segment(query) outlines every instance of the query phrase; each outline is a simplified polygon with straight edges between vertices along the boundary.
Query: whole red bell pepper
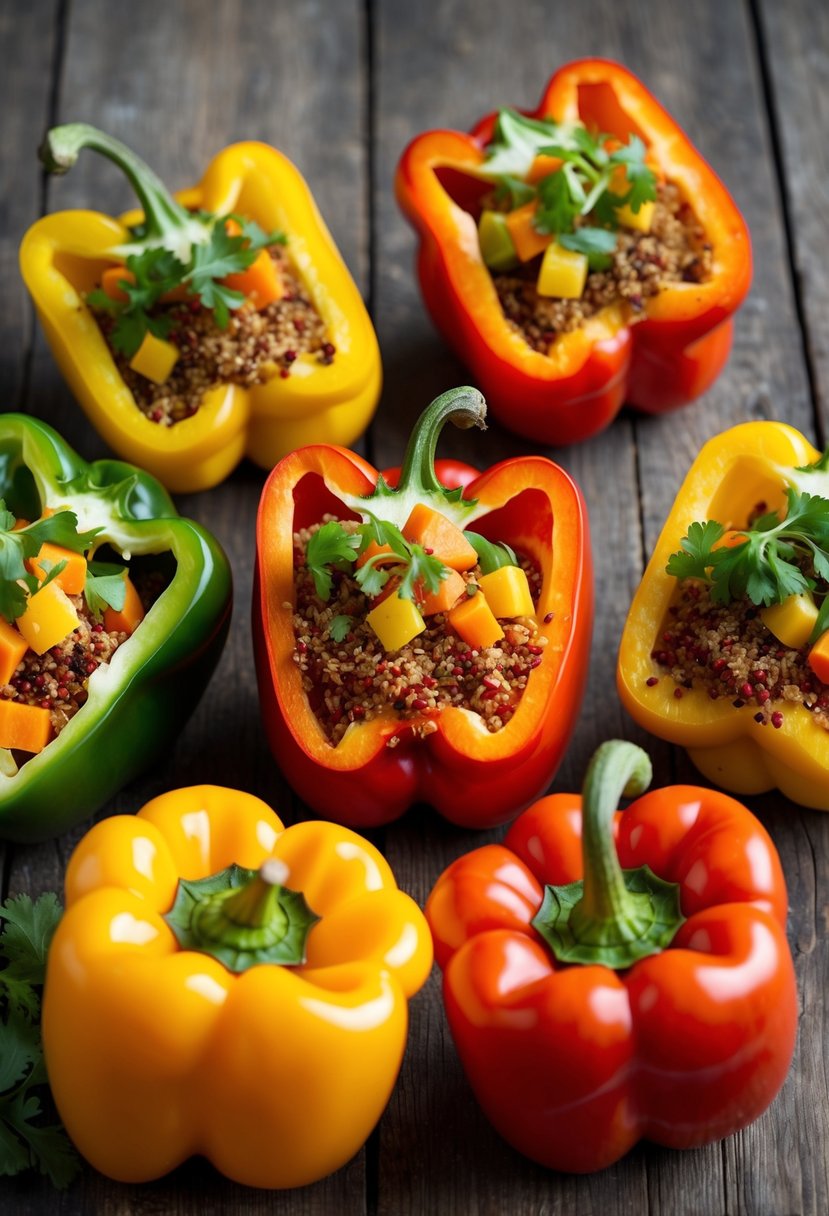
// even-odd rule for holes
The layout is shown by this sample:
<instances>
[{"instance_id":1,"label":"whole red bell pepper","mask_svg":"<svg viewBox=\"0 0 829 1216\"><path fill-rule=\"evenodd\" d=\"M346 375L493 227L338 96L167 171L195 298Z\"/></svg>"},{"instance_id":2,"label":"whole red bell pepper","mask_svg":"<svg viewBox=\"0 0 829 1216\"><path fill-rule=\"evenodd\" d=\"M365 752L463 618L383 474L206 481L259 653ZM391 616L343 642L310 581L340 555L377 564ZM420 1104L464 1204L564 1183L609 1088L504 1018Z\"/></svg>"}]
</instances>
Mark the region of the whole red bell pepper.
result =
<instances>
[{"instance_id":1,"label":"whole red bell pepper","mask_svg":"<svg viewBox=\"0 0 829 1216\"><path fill-rule=\"evenodd\" d=\"M476 389L462 388L443 394L424 412L410 440L397 490L391 491L365 459L340 447L318 445L302 448L283 459L266 481L259 509L253 607L254 648L264 724L274 756L294 789L318 813L352 826L373 826L394 820L416 801L428 802L454 823L487 828L509 819L547 788L569 739L583 691L592 625L592 574L586 512L579 489L561 468L539 455L506 460L477 476L462 493L447 491L435 474L434 450L442 427L450 418L458 426L483 426L486 405ZM510 721L491 734L476 713L450 706L432 718L430 734L412 730L417 721L386 713L368 721L354 721L336 746L329 741L310 705L295 658L293 532L320 521L327 511L340 518L358 518L367 510L400 527L416 502L429 503L463 527L470 523L484 537L508 542L517 551L533 559L542 575L535 617L541 654Z\"/></svg>"},{"instance_id":2,"label":"whole red bell pepper","mask_svg":"<svg viewBox=\"0 0 829 1216\"><path fill-rule=\"evenodd\" d=\"M574 332L558 335L548 355L534 350L505 318L490 273L481 256L476 226L481 196L492 184L475 178L493 134L495 114L483 118L469 134L446 130L431 130L413 139L400 159L396 179L397 200L420 237L417 265L423 297L438 329L475 376L498 420L511 430L541 443L564 444L582 440L608 426L625 401L651 414L689 403L709 387L724 366L732 341L732 316L748 291L751 279L751 250L747 225L725 187L666 111L630 71L608 60L587 59L567 64L554 74L531 117L579 122L624 141L635 134L646 144L650 158L691 203L713 251L713 268L702 283L671 282L644 303L646 318L631 326L622 307L610 305Z\"/></svg>"},{"instance_id":3,"label":"whole red bell pepper","mask_svg":"<svg viewBox=\"0 0 829 1216\"><path fill-rule=\"evenodd\" d=\"M440 877L425 907L444 975L444 1003L454 1039L476 1097L498 1131L519 1150L547 1167L586 1173L614 1163L642 1137L676 1148L697 1146L728 1135L751 1122L769 1105L785 1079L794 1048L797 1015L795 977L785 934L786 889L777 853L761 824L735 799L701 787L675 786L647 793L615 818L615 848L611 832L618 796L640 794L650 781L650 762L640 748L616 741L602 745L589 768L582 797L561 793L541 800L516 821L502 845L488 845L459 859Z\"/></svg>"}]
</instances>

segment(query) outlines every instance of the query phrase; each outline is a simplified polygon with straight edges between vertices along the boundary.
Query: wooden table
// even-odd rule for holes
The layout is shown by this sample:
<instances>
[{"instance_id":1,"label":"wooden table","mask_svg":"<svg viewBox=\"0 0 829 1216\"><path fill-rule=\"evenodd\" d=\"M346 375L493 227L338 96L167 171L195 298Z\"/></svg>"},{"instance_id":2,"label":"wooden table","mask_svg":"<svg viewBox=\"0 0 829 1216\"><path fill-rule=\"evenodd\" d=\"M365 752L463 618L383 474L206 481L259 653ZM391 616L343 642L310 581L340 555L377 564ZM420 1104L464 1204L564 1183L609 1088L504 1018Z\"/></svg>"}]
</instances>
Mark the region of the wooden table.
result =
<instances>
[{"instance_id":1,"label":"wooden table","mask_svg":"<svg viewBox=\"0 0 829 1216\"><path fill-rule=\"evenodd\" d=\"M527 0L519 4L476 0L406 3L401 0L276 0L147 0L131 5L95 0L6 0L0 7L5 104L0 144L0 380L3 408L27 410L55 425L88 459L106 454L58 375L16 271L16 247L25 228L44 211L81 205L117 212L132 202L115 170L86 155L66 181L43 181L34 152L45 126L74 119L93 121L129 143L172 185L194 183L212 154L237 137L261 138L283 149L301 168L371 309L384 355L386 388L364 451L380 466L397 463L412 421L431 397L468 377L429 326L412 274L413 239L393 202L392 175L400 151L414 133L432 126L466 127L495 104L533 105L554 66L579 55L602 54L626 62L658 95L725 180L751 225L755 256L754 288L737 321L735 347L726 371L706 397L685 411L649 420L625 413L602 435L582 446L550 453L574 474L588 498L595 550L597 617L588 695L555 789L576 788L593 747L611 735L648 742L660 783L692 776L685 755L643 735L622 712L614 688L615 653L628 604L677 487L702 442L734 422L782 417L822 444L829 405L828 203L829 8L802 0L690 0L676 5L631 0ZM545 1172L506 1147L478 1112L447 1033L436 974L413 1004L409 1047L398 1086L365 1150L335 1176L293 1194L249 1191L225 1181L203 1162L191 1162L155 1185L114 1185L90 1169L61 1197L34 1176L1 1183L0 1210L10 1213L194 1213L198 1212L614 1214L806 1216L829 1208L826 991L829 903L829 818L770 796L750 801L778 843L791 893L790 935L801 1003L798 1048L788 1082L769 1112L743 1133L706 1149L680 1154L645 1145L599 1176L574 1177ZM248 464L217 490L180 500L180 508L216 531L231 557L236 587L235 623L219 671L165 765L121 794L106 811L133 811L161 790L200 781L236 785L272 801L289 820L296 812L265 745L259 722L248 621L255 509L264 475ZM405 888L422 902L446 863L489 837L452 829L424 808L375 836ZM39 847L8 847L3 855L3 893L60 888L64 863L86 826ZM485 465L527 447L494 425L484 437L447 434L443 452Z\"/></svg>"}]
</instances>

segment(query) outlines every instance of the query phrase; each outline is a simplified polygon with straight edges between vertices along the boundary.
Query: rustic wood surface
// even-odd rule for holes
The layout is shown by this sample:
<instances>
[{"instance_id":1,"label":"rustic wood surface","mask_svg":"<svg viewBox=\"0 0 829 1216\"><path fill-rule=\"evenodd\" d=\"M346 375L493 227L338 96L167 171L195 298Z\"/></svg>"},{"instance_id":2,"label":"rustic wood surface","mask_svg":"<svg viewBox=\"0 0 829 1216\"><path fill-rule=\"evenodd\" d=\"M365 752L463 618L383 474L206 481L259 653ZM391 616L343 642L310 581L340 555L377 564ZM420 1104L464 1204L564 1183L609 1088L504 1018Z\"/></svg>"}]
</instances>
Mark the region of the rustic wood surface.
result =
<instances>
[{"instance_id":1,"label":"rustic wood surface","mask_svg":"<svg viewBox=\"0 0 829 1216\"><path fill-rule=\"evenodd\" d=\"M756 259L753 290L737 321L735 347L726 371L709 394L687 410L652 420L624 412L608 431L580 447L547 452L575 474L588 499L595 550L597 614L589 688L572 743L553 788L574 788L596 743L613 734L644 741L619 706L614 687L615 652L629 600L681 479L702 442L731 424L750 418L782 418L823 443L829 402L829 293L822 263L829 245L827 131L829 99L829 8L803 0L697 0L659 5L643 0L521 0L426 0L292 0L146 0L138 6L94 0L0 0L0 52L7 98L0 138L0 408L26 410L52 423L89 459L106 453L60 379L17 274L16 249L23 231L43 211L83 205L116 212L132 202L116 171L88 155L65 181L42 181L33 152L47 123L91 120L136 147L173 186L194 182L217 149L239 137L261 138L281 148L300 166L373 313L383 353L386 389L364 450L380 467L398 462L411 422L432 396L469 377L436 336L421 305L412 269L414 239L396 209L391 186L395 163L408 138L429 126L467 127L496 104L534 105L553 68L576 55L603 55L625 62L658 95L727 183L749 221ZM214 1213L218 1212L538 1214L819 1216L829 1210L829 1098L826 1072L829 891L829 819L771 795L750 801L779 844L790 892L789 936L796 964L801 1012L797 1050L790 1077L772 1108L747 1131L706 1149L681 1154L643 1145L612 1169L587 1179L554 1174L525 1161L498 1138L478 1110L458 1064L443 1016L437 973L413 1003L410 1042L398 1086L377 1131L348 1167L313 1187L280 1195L233 1186L198 1160L151 1186L119 1186L89 1169L60 1197L37 1177L1 1181L0 1213ZM263 474L247 464L215 491L179 499L180 509L215 530L232 560L236 605L230 642L208 692L162 767L122 792L106 811L132 811L166 788L206 781L241 787L270 800L287 819L302 813L277 773L260 730L248 625L254 520ZM422 902L446 863L489 837L450 828L424 807L375 836L405 888ZM59 889L65 861L86 825L50 844L1 849L3 894ZM485 436L446 435L444 451L482 466L528 447L493 424ZM683 753L650 740L658 782L694 776Z\"/></svg>"}]
</instances>

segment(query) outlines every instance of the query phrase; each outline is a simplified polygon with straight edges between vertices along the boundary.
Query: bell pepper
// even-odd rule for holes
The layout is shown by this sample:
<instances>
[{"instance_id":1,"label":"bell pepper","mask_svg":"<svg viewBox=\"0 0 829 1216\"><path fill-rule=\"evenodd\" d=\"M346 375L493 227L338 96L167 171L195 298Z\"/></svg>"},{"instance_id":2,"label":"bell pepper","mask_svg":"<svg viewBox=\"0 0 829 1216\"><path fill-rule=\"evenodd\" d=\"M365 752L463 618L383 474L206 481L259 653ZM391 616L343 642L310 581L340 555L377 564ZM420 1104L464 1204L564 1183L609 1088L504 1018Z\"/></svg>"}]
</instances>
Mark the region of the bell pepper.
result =
<instances>
[{"instance_id":1,"label":"bell pepper","mask_svg":"<svg viewBox=\"0 0 829 1216\"><path fill-rule=\"evenodd\" d=\"M86 464L52 428L29 416L7 414L0 416L0 496L15 515L31 520L62 507L75 511L81 530L101 529L94 545L108 545L131 560L157 554L170 580L134 634L114 655L111 663L89 676L87 701L53 741L11 775L0 773L0 838L31 842L57 835L86 818L163 753L196 704L220 656L230 622L231 576L225 555L213 537L195 522L179 517L167 493L151 476L132 466L112 459Z\"/></svg>"},{"instance_id":2,"label":"bell pepper","mask_svg":"<svg viewBox=\"0 0 829 1216\"><path fill-rule=\"evenodd\" d=\"M795 974L785 936L786 890L777 852L764 829L745 807L726 795L689 785L653 790L613 817L619 797L640 795L650 781L650 761L637 746L616 741L602 745L589 768L582 796L561 793L542 799L515 822L502 845L487 845L455 861L439 879L425 907L441 968L447 1020L471 1086L492 1124L516 1149L546 1166L577 1173L601 1169L615 1162L643 1137L674 1148L694 1147L719 1139L749 1124L768 1106L784 1081L794 1050L797 1013Z\"/></svg>"},{"instance_id":3,"label":"bell pepper","mask_svg":"<svg viewBox=\"0 0 829 1216\"><path fill-rule=\"evenodd\" d=\"M553 117L559 121L578 121L623 139L639 135L663 173L691 203L713 249L713 272L704 283L671 283L644 303L646 319L629 326L623 307L611 305L589 319L578 330L558 336L547 356L532 349L506 320L489 271L482 258L476 224L482 193L492 185L475 179L494 129L495 115L486 116L469 134L446 130L429 131L413 139L401 158L396 175L397 200L420 238L417 266L424 302L445 339L475 375L497 419L508 428L537 442L560 445L580 441L608 426L625 401L651 414L687 404L711 385L727 359L732 337L732 316L746 294L752 277L749 232L729 193L669 115L630 71L607 60L587 59L567 64L553 75L532 118Z\"/></svg>"},{"instance_id":4,"label":"bell pepper","mask_svg":"<svg viewBox=\"0 0 829 1216\"><path fill-rule=\"evenodd\" d=\"M784 505L787 484L829 497L827 474L802 471L821 456L799 432L784 423L761 421L736 426L705 443L681 487L631 605L622 636L617 671L618 692L628 712L651 733L684 746L697 768L711 781L738 794L756 794L777 787L791 800L805 806L829 811L829 733L815 723L810 712L801 704L786 702L784 719L779 729L768 729L755 720L756 705L735 706L730 698L710 699L705 688L683 688L681 699L674 695L675 686L652 656L661 646L661 638L678 581L664 569L692 522L716 519L727 526L744 524L758 502L765 501L770 511Z\"/></svg>"},{"instance_id":5,"label":"bell pepper","mask_svg":"<svg viewBox=\"0 0 829 1216\"><path fill-rule=\"evenodd\" d=\"M337 447L316 445L291 454L275 468L264 487L258 518L253 615L254 649L264 725L276 760L299 795L319 813L354 826L383 824L399 816L415 801L427 801L453 823L484 828L507 820L547 787L569 739L583 690L592 624L592 572L586 513L581 494L567 474L546 458L531 456L502 461L449 496L435 474L434 455L439 433L448 419L461 426L483 425L486 404L476 389L459 388L441 395L424 413L411 437L397 490L391 491L365 459ZM302 675L295 661L293 532L319 521L326 511L353 518L368 510L401 527L417 502L431 505L457 523L492 539L504 540L537 562L543 581L533 619L545 646L512 718L498 732L488 733L477 714L450 706L432 719L432 733L423 736L390 712L364 722L354 721L336 747L327 739L302 687Z\"/></svg>"},{"instance_id":6,"label":"bell pepper","mask_svg":"<svg viewBox=\"0 0 829 1216\"><path fill-rule=\"evenodd\" d=\"M65 914L50 948L43 1006L43 1039L50 1084L63 1123L82 1154L101 1172L124 1183L156 1179L196 1152L204 1155L224 1174L246 1185L272 1188L305 1185L340 1167L360 1148L384 1109L400 1067L407 1035L407 999L421 987L431 968L432 947L425 919L413 901L397 887L388 863L372 845L347 829L321 822L304 822L286 829L270 808L249 794L212 785L163 793L134 815L103 820L82 839L67 866Z\"/></svg>"},{"instance_id":7,"label":"bell pepper","mask_svg":"<svg viewBox=\"0 0 829 1216\"><path fill-rule=\"evenodd\" d=\"M25 234L20 251L20 266L54 355L68 383L96 429L117 454L146 468L172 491L184 493L206 489L222 481L245 455L268 470L291 448L313 441L352 443L369 423L379 397L381 372L377 339L359 294L299 172L280 152L262 143L242 142L229 146L211 161L200 184L172 198L149 168L120 143L83 124L71 124L48 133L45 157L48 168L65 173L83 147L90 147L114 161L129 178L144 209L115 219L95 211L63 211L39 219ZM292 262L337 351L332 364L323 367L315 355L299 355L286 379L276 375L263 384L244 387L229 382L208 389L197 413L170 426L160 426L142 413L120 374L85 296L113 263L123 263L122 249L136 239L130 230L143 223L143 241L153 243L172 231L187 235L188 211L201 210L222 216L238 210L266 231L279 230L286 235Z\"/></svg>"}]
</instances>

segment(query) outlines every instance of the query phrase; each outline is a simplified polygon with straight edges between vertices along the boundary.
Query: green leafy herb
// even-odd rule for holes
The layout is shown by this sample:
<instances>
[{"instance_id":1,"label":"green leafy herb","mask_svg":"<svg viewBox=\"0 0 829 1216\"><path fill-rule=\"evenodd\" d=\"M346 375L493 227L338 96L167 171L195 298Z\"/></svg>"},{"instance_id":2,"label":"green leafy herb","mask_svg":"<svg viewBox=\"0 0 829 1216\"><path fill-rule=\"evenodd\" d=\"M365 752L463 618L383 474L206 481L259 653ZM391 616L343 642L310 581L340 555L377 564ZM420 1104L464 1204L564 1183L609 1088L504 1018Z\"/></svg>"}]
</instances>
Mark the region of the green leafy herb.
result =
<instances>
[{"instance_id":1,"label":"green leafy herb","mask_svg":"<svg viewBox=\"0 0 829 1216\"><path fill-rule=\"evenodd\" d=\"M345 614L337 614L331 621L329 627L329 633L331 638L338 643L343 641L353 626L353 620L352 616Z\"/></svg>"},{"instance_id":2,"label":"green leafy herb","mask_svg":"<svg viewBox=\"0 0 829 1216\"><path fill-rule=\"evenodd\" d=\"M478 562L484 575L491 573L500 568L507 566L518 566L519 564L515 553L509 545L499 542L493 542L472 531L466 530L463 534L476 551L478 558Z\"/></svg>"},{"instance_id":3,"label":"green leafy herb","mask_svg":"<svg viewBox=\"0 0 829 1216\"><path fill-rule=\"evenodd\" d=\"M331 569L344 570L356 560L361 538L356 533L346 531L338 521L329 521L324 524L310 537L306 550L306 564L313 576L316 592L320 599L327 601L330 597L333 584Z\"/></svg>"},{"instance_id":4,"label":"green leafy herb","mask_svg":"<svg viewBox=\"0 0 829 1216\"><path fill-rule=\"evenodd\" d=\"M498 180L495 192L495 201L500 202L507 201L511 210L519 207L533 200L536 196L536 191L533 186L509 174L504 174Z\"/></svg>"},{"instance_id":5,"label":"green leafy herb","mask_svg":"<svg viewBox=\"0 0 829 1216\"><path fill-rule=\"evenodd\" d=\"M0 499L0 614L11 623L25 611L27 596L33 594L63 570L64 563L56 563L50 566L45 579L39 579L26 569L25 560L36 556L44 543L49 542L80 553L87 551L101 529L97 528L82 533L77 530L78 519L74 512L65 510L43 518L14 531L15 516L6 509L4 500Z\"/></svg>"},{"instance_id":6,"label":"green leafy herb","mask_svg":"<svg viewBox=\"0 0 829 1216\"><path fill-rule=\"evenodd\" d=\"M354 572L355 581L369 598L377 597L391 577L399 580L398 597L416 599L416 591L434 593L450 571L436 556L427 553L422 546L406 540L397 526L368 513L368 520L349 533L338 521L328 521L311 538L306 549L306 563L314 578L316 592L321 599L329 600L333 585L331 569L345 570L374 543L383 550L368 557Z\"/></svg>"},{"instance_id":7,"label":"green leafy herb","mask_svg":"<svg viewBox=\"0 0 829 1216\"><path fill-rule=\"evenodd\" d=\"M108 607L118 611L123 609L126 597L126 568L113 563L91 562L87 565L84 593L87 607L95 620L99 620Z\"/></svg>"},{"instance_id":8,"label":"green leafy herb","mask_svg":"<svg viewBox=\"0 0 829 1216\"><path fill-rule=\"evenodd\" d=\"M726 604L736 599L747 598L755 604L767 606L783 602L791 595L815 589L816 581L804 570L813 570L818 579L829 584L829 499L788 487L786 491L787 509L783 516L773 511L755 520L752 526L738 533L745 539L736 544L714 548L726 533L723 525L713 521L693 523L681 543L681 551L672 555L665 569L679 579L691 577L704 579L712 584L711 596L712 602Z\"/></svg>"},{"instance_id":9,"label":"green leafy herb","mask_svg":"<svg viewBox=\"0 0 829 1216\"><path fill-rule=\"evenodd\" d=\"M566 249L586 254L590 270L605 270L612 265L612 255L616 247L616 234L606 229L586 226L581 226L571 233L564 233L559 236L559 243Z\"/></svg>"},{"instance_id":10,"label":"green leafy herb","mask_svg":"<svg viewBox=\"0 0 829 1216\"><path fill-rule=\"evenodd\" d=\"M52 893L41 896L34 904L26 894L7 900L0 908L6 926L0 937L0 1116L0 1175L12 1175L33 1167L50 1178L54 1186L65 1189L79 1171L80 1163L58 1122L44 1123L44 1117L54 1118L46 1079L39 1022L47 950L62 913L57 899Z\"/></svg>"}]
</instances>

